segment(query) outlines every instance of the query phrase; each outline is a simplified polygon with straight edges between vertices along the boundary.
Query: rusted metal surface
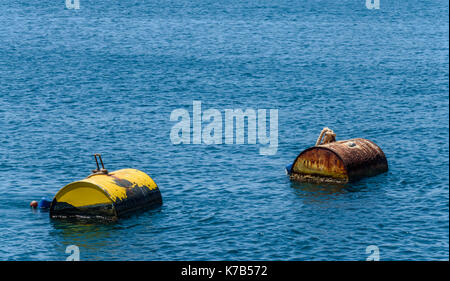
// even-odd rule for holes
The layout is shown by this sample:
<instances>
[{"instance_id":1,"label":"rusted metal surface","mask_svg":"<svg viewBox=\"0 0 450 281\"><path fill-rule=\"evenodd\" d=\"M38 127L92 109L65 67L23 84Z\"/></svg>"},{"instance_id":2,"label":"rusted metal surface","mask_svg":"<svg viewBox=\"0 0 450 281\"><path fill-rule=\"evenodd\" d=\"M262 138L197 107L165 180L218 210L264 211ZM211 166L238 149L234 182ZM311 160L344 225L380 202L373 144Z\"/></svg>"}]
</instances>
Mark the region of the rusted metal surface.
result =
<instances>
[{"instance_id":1,"label":"rusted metal surface","mask_svg":"<svg viewBox=\"0 0 450 281\"><path fill-rule=\"evenodd\" d=\"M382 150L374 143L366 139L357 138L353 139L333 142L312 147L305 150L296 158L292 167L290 178L293 180L310 182L345 183L365 177L372 176L388 171L388 164L385 156Z\"/></svg>"},{"instance_id":2,"label":"rusted metal surface","mask_svg":"<svg viewBox=\"0 0 450 281\"><path fill-rule=\"evenodd\" d=\"M92 155L94 156L97 168L98 169L92 170L92 174L108 174L108 170L106 169L105 168L102 159L101 154L96 154ZM98 161L98 158L101 163L102 168L100 169Z\"/></svg>"}]
</instances>

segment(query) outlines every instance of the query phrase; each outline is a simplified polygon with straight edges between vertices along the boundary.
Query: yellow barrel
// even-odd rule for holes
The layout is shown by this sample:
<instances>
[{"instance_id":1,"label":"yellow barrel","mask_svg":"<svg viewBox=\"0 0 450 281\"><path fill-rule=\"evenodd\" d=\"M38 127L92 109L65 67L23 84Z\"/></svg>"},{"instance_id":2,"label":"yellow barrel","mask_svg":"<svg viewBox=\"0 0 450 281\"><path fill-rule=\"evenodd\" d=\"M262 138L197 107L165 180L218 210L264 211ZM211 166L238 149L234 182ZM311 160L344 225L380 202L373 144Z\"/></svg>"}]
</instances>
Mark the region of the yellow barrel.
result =
<instances>
[{"instance_id":1,"label":"yellow barrel","mask_svg":"<svg viewBox=\"0 0 450 281\"><path fill-rule=\"evenodd\" d=\"M94 173L82 180L70 183L57 192L52 202L50 209L50 217L53 218L102 218L115 220L120 217L135 211L157 207L162 205L162 198L158 187L154 181L144 172L134 169L122 169L108 173L107 171Z\"/></svg>"}]
</instances>

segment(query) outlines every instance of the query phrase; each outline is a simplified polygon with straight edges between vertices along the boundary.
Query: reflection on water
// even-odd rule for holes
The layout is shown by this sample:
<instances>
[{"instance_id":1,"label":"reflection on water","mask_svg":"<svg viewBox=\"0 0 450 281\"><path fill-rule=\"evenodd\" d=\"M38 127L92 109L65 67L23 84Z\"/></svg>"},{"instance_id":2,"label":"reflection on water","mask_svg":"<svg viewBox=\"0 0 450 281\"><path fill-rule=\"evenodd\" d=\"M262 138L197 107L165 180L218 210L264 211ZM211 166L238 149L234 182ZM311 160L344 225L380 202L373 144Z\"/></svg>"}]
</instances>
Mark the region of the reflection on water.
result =
<instances>
[{"instance_id":1,"label":"reflection on water","mask_svg":"<svg viewBox=\"0 0 450 281\"><path fill-rule=\"evenodd\" d=\"M50 231L50 235L58 239L63 246L76 245L84 250L96 252L97 250L104 249L105 246L111 247L113 244L120 243L125 240L133 239L134 233L130 230L137 226L141 225L141 221L146 221L146 226L148 227L149 220L154 219L156 214L160 213L162 208L154 209L139 213L135 213L125 217L121 218L117 221L93 219L88 218L68 219L50 219L50 224L52 228Z\"/></svg>"},{"instance_id":2,"label":"reflection on water","mask_svg":"<svg viewBox=\"0 0 450 281\"><path fill-rule=\"evenodd\" d=\"M339 184L318 184L310 183L296 182L292 181L291 183L291 187L298 191L299 190L303 192L307 192L313 194L319 195L322 194L326 194L341 193L345 190L346 186L347 185Z\"/></svg>"},{"instance_id":3,"label":"reflection on water","mask_svg":"<svg viewBox=\"0 0 450 281\"><path fill-rule=\"evenodd\" d=\"M111 236L111 232L114 228L115 223L106 221L80 220L50 220L53 229L50 234L53 236L58 236L62 244L67 245L75 244L75 245L86 248L94 248L106 246L108 240ZM92 243L92 241L96 241L96 243Z\"/></svg>"},{"instance_id":4,"label":"reflection on water","mask_svg":"<svg viewBox=\"0 0 450 281\"><path fill-rule=\"evenodd\" d=\"M387 184L389 172L372 177L365 178L345 184L340 184L324 183L316 184L312 183L291 181L291 186L297 194L301 197L321 197L331 195L335 195L342 194L350 192L359 192L366 191L368 186L381 186Z\"/></svg>"},{"instance_id":5,"label":"reflection on water","mask_svg":"<svg viewBox=\"0 0 450 281\"><path fill-rule=\"evenodd\" d=\"M356 192L360 192L365 190L367 185L362 182L343 184L336 184L326 183L316 184L312 183L300 182L291 181L290 185L294 192L298 197L302 198L305 204L318 204L327 203L331 200L338 199L339 197L349 193Z\"/></svg>"},{"instance_id":6,"label":"reflection on water","mask_svg":"<svg viewBox=\"0 0 450 281\"><path fill-rule=\"evenodd\" d=\"M310 183L296 182L292 181L290 185L293 189L295 194L302 199L304 204L326 204L334 198L347 192L345 185L325 184L316 184Z\"/></svg>"}]
</instances>

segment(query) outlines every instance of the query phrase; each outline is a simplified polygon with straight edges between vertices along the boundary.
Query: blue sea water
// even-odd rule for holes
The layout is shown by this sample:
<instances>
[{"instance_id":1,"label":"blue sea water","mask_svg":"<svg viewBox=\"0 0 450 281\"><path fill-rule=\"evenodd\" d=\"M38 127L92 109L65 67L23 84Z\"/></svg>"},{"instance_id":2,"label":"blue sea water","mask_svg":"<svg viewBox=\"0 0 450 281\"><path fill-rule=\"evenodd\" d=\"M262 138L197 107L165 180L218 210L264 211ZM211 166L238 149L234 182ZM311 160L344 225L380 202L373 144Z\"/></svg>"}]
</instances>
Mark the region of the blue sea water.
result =
<instances>
[{"instance_id":1,"label":"blue sea water","mask_svg":"<svg viewBox=\"0 0 450 281\"><path fill-rule=\"evenodd\" d=\"M0 2L0 260L66 260L66 246L79 245L81 260L365 260L367 245L378 246L381 260L449 260L449 1L381 1L379 10L367 10L364 0L330 1L238 0L106 1L80 0L80 10L66 10L64 1L36 0ZM86 177L94 167L92 153L101 153L108 170L131 167L146 171L159 185L165 203L160 209L139 214L112 224L50 221L48 212L30 210L29 203L44 196L50 198L67 183ZM179 107L192 111L193 100L201 101L203 108L279 109L279 145L276 155L259 155L259 145L173 145L170 139L170 113ZM339 188L291 183L283 170L303 150L313 145L321 129L326 126L332 128L340 139L360 137L372 140L384 150L389 162L389 172Z\"/></svg>"}]
</instances>

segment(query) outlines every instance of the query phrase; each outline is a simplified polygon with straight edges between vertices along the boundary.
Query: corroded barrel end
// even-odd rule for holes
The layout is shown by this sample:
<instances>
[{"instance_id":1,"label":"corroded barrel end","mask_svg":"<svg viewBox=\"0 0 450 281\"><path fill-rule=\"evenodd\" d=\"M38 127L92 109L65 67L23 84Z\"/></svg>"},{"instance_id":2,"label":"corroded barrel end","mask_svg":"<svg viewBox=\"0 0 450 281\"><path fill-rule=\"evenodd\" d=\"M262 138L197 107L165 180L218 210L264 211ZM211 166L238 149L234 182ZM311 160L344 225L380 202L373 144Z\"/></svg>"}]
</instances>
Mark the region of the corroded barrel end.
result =
<instances>
[{"instance_id":1,"label":"corroded barrel end","mask_svg":"<svg viewBox=\"0 0 450 281\"><path fill-rule=\"evenodd\" d=\"M388 164L384 153L376 144L366 139L358 138L341 141L337 141L311 147L301 152L294 162L290 174L290 179L295 181L321 183L336 183L341 184L386 172L388 169Z\"/></svg>"}]
</instances>

